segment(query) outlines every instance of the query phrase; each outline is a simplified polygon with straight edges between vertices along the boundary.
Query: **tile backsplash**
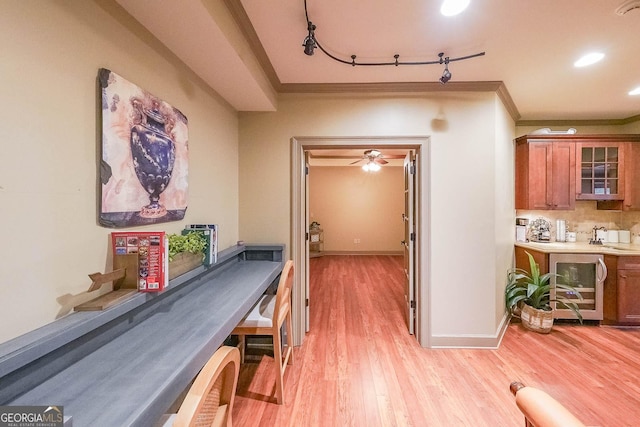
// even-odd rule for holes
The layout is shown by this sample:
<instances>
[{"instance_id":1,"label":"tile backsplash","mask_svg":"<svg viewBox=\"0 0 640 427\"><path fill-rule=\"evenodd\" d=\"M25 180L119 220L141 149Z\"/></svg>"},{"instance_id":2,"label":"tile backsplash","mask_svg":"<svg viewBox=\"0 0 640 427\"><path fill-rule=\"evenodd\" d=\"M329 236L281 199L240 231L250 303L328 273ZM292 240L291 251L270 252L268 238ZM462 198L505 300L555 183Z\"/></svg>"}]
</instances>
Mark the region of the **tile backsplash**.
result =
<instances>
[{"instance_id":1,"label":"tile backsplash","mask_svg":"<svg viewBox=\"0 0 640 427\"><path fill-rule=\"evenodd\" d=\"M567 221L567 231L575 231L577 234L577 241L580 242L588 241L592 235L593 226L604 227L608 230L629 230L631 234L632 243L640 244L640 211L628 211L596 210L596 201L576 201L575 206L575 210L516 210L516 217L522 217L531 220L542 217L551 222L551 232L552 240L555 240L556 224L556 220L560 219Z\"/></svg>"}]
</instances>

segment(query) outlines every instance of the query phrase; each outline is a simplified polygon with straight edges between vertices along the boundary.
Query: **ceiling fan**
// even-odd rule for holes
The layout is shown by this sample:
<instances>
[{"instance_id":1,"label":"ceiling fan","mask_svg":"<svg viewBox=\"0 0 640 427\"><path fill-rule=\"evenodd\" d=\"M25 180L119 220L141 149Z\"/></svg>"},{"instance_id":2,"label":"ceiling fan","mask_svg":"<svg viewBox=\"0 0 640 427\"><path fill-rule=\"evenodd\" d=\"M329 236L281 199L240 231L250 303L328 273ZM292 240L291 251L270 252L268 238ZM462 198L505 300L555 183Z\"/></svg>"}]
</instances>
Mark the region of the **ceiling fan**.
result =
<instances>
[{"instance_id":1,"label":"ceiling fan","mask_svg":"<svg viewBox=\"0 0 640 427\"><path fill-rule=\"evenodd\" d=\"M391 148L391 154L383 154L379 149L369 149L358 155L356 151L350 149L336 150L327 150L326 153L322 150L310 151L310 159L313 161L329 161L336 160L337 162L358 159L349 163L340 163L337 165L350 166L363 162L363 170L374 172L380 170L381 166L389 164L394 166L393 160L403 159L407 156L403 149L395 149Z\"/></svg>"},{"instance_id":2,"label":"ceiling fan","mask_svg":"<svg viewBox=\"0 0 640 427\"><path fill-rule=\"evenodd\" d=\"M388 163L384 158L389 156L384 156L380 151L374 149L365 151L363 157L349 164L354 165L364 160L366 163L361 168L368 172L370 171L375 172L380 170L380 166L385 165ZM400 158L397 156L392 156L389 158Z\"/></svg>"},{"instance_id":3,"label":"ceiling fan","mask_svg":"<svg viewBox=\"0 0 640 427\"><path fill-rule=\"evenodd\" d=\"M370 149L365 151L361 159L355 161L349 164L356 164L362 161L367 161L367 164L377 164L379 169L379 166L384 165L388 163L383 157L384 157L380 151L374 149Z\"/></svg>"}]
</instances>

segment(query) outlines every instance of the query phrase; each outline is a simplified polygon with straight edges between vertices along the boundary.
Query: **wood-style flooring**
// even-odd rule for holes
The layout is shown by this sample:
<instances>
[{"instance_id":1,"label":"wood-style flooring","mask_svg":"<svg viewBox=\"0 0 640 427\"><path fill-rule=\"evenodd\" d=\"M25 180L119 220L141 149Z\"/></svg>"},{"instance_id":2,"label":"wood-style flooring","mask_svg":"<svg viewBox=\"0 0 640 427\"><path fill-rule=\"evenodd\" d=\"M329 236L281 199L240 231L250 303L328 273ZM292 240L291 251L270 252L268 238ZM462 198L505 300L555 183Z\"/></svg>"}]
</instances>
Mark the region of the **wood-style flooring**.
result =
<instances>
[{"instance_id":1,"label":"wood-style flooring","mask_svg":"<svg viewBox=\"0 0 640 427\"><path fill-rule=\"evenodd\" d=\"M510 325L498 350L464 349L424 349L408 334L403 318L402 258L390 256L326 256L310 260L310 329L302 346L295 349L295 364L289 367L285 380L285 405L276 405L274 397L275 381L272 358L266 356L258 363L247 363L242 366L233 415L234 426L385 426L522 426L524 422L509 390L509 384L516 380L542 389L557 399L589 426L640 426L640 329L559 324L547 336L523 330L519 324Z\"/></svg>"}]
</instances>

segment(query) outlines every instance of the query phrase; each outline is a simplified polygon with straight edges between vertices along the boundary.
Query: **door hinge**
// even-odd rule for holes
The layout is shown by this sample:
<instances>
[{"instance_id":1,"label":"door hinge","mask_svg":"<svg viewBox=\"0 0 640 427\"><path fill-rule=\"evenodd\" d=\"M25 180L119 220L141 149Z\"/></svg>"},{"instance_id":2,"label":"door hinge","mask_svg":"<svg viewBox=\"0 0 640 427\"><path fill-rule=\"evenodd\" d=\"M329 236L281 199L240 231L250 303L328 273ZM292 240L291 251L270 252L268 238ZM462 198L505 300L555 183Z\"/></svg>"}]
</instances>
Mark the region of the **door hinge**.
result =
<instances>
[{"instance_id":1,"label":"door hinge","mask_svg":"<svg viewBox=\"0 0 640 427\"><path fill-rule=\"evenodd\" d=\"M308 241L309 239L309 234L307 231L305 234L305 240Z\"/></svg>"},{"instance_id":2,"label":"door hinge","mask_svg":"<svg viewBox=\"0 0 640 427\"><path fill-rule=\"evenodd\" d=\"M415 309L416 308L416 304L415 300L412 300L410 304L411 309Z\"/></svg>"},{"instance_id":3,"label":"door hinge","mask_svg":"<svg viewBox=\"0 0 640 427\"><path fill-rule=\"evenodd\" d=\"M410 235L410 239L411 241L415 241L415 232L412 232Z\"/></svg>"},{"instance_id":4,"label":"door hinge","mask_svg":"<svg viewBox=\"0 0 640 427\"><path fill-rule=\"evenodd\" d=\"M305 307L309 307L309 300L307 297L305 300Z\"/></svg>"},{"instance_id":5,"label":"door hinge","mask_svg":"<svg viewBox=\"0 0 640 427\"><path fill-rule=\"evenodd\" d=\"M309 175L309 166L307 165L305 165L305 175Z\"/></svg>"},{"instance_id":6,"label":"door hinge","mask_svg":"<svg viewBox=\"0 0 640 427\"><path fill-rule=\"evenodd\" d=\"M414 175L416 171L416 166L415 161L411 161L410 164L409 170L409 174Z\"/></svg>"}]
</instances>

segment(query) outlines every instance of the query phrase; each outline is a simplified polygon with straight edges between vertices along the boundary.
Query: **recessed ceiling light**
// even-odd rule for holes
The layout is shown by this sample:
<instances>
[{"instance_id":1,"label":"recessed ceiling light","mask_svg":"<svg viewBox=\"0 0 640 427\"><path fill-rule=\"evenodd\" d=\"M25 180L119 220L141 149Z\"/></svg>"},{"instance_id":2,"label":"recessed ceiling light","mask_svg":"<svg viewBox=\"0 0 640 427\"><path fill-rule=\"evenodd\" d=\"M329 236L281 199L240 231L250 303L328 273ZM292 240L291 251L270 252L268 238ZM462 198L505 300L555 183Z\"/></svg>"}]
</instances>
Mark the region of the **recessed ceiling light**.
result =
<instances>
[{"instance_id":1,"label":"recessed ceiling light","mask_svg":"<svg viewBox=\"0 0 640 427\"><path fill-rule=\"evenodd\" d=\"M629 95L640 95L640 86L634 89L629 92Z\"/></svg>"},{"instance_id":2,"label":"recessed ceiling light","mask_svg":"<svg viewBox=\"0 0 640 427\"><path fill-rule=\"evenodd\" d=\"M465 10L468 6L471 0L444 0L441 6L440 10L442 15L447 16L453 16L458 14Z\"/></svg>"},{"instance_id":3,"label":"recessed ceiling light","mask_svg":"<svg viewBox=\"0 0 640 427\"><path fill-rule=\"evenodd\" d=\"M574 64L575 67L583 67L591 65L603 59L605 54L597 52L593 52L585 55L576 61Z\"/></svg>"}]
</instances>

